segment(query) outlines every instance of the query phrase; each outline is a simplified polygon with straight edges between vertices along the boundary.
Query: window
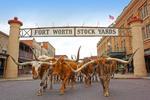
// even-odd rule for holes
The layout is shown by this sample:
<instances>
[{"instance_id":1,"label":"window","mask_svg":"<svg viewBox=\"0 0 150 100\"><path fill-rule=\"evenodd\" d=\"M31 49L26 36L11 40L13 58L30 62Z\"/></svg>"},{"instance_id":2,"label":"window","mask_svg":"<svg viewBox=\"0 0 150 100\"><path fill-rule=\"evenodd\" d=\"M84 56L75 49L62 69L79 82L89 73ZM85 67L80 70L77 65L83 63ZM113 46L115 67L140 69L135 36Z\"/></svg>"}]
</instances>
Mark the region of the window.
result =
<instances>
[{"instance_id":1,"label":"window","mask_svg":"<svg viewBox=\"0 0 150 100\"><path fill-rule=\"evenodd\" d=\"M150 16L150 9L149 11L150 7L150 3L147 7L148 11L148 16Z\"/></svg>"},{"instance_id":2,"label":"window","mask_svg":"<svg viewBox=\"0 0 150 100\"><path fill-rule=\"evenodd\" d=\"M123 45L124 51L126 51L126 42L124 38Z\"/></svg>"},{"instance_id":3,"label":"window","mask_svg":"<svg viewBox=\"0 0 150 100\"><path fill-rule=\"evenodd\" d=\"M115 51L119 51L118 42L115 46Z\"/></svg>"},{"instance_id":4,"label":"window","mask_svg":"<svg viewBox=\"0 0 150 100\"><path fill-rule=\"evenodd\" d=\"M142 27L142 31L143 41L145 38L145 27Z\"/></svg>"},{"instance_id":5,"label":"window","mask_svg":"<svg viewBox=\"0 0 150 100\"><path fill-rule=\"evenodd\" d=\"M146 24L146 29L145 38L150 38L150 24L148 24L147 26Z\"/></svg>"},{"instance_id":6,"label":"window","mask_svg":"<svg viewBox=\"0 0 150 100\"><path fill-rule=\"evenodd\" d=\"M148 5L146 4L140 8L140 17L143 19L147 17L148 15Z\"/></svg>"},{"instance_id":7,"label":"window","mask_svg":"<svg viewBox=\"0 0 150 100\"><path fill-rule=\"evenodd\" d=\"M124 29L120 29L119 33L120 33L121 36L125 36L125 30ZM124 24L122 24L120 28L124 28Z\"/></svg>"},{"instance_id":8,"label":"window","mask_svg":"<svg viewBox=\"0 0 150 100\"><path fill-rule=\"evenodd\" d=\"M150 38L150 24L146 25L146 26L142 28L142 31L143 39L147 39Z\"/></svg>"},{"instance_id":9,"label":"window","mask_svg":"<svg viewBox=\"0 0 150 100\"><path fill-rule=\"evenodd\" d=\"M129 37L129 48L132 49L132 37Z\"/></svg>"},{"instance_id":10,"label":"window","mask_svg":"<svg viewBox=\"0 0 150 100\"><path fill-rule=\"evenodd\" d=\"M125 40L124 38L121 42L121 51L125 51Z\"/></svg>"},{"instance_id":11,"label":"window","mask_svg":"<svg viewBox=\"0 0 150 100\"><path fill-rule=\"evenodd\" d=\"M0 68L1 70L3 66L2 65L2 61L0 59Z\"/></svg>"}]
</instances>

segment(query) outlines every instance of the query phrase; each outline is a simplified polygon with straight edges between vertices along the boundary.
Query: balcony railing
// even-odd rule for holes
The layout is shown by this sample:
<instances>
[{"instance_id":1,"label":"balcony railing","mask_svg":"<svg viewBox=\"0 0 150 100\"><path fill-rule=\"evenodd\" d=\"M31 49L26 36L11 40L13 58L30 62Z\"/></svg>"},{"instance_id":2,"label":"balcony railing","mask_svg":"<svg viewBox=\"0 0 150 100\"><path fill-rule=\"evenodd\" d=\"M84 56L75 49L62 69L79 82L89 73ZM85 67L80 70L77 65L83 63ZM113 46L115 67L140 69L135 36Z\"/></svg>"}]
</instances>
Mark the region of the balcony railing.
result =
<instances>
[{"instance_id":1,"label":"balcony railing","mask_svg":"<svg viewBox=\"0 0 150 100\"><path fill-rule=\"evenodd\" d=\"M32 53L21 50L19 50L19 58L24 58L25 59L32 60L33 58L33 54Z\"/></svg>"}]
</instances>

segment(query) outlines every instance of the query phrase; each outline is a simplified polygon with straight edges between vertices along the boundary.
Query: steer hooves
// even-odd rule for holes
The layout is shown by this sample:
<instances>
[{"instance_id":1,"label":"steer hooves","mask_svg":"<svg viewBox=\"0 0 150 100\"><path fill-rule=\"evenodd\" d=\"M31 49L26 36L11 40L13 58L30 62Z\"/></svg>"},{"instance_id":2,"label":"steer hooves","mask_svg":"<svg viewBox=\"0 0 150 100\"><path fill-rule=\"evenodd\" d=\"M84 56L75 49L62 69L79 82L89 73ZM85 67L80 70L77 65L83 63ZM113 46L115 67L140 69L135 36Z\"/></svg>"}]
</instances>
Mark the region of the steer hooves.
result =
<instances>
[{"instance_id":1,"label":"steer hooves","mask_svg":"<svg viewBox=\"0 0 150 100\"><path fill-rule=\"evenodd\" d=\"M88 88L90 86L86 85L85 84L85 88Z\"/></svg>"},{"instance_id":2,"label":"steer hooves","mask_svg":"<svg viewBox=\"0 0 150 100\"><path fill-rule=\"evenodd\" d=\"M60 95L64 95L64 93L60 93Z\"/></svg>"},{"instance_id":3,"label":"steer hooves","mask_svg":"<svg viewBox=\"0 0 150 100\"><path fill-rule=\"evenodd\" d=\"M104 96L107 97L109 96L109 93L104 93Z\"/></svg>"},{"instance_id":4,"label":"steer hooves","mask_svg":"<svg viewBox=\"0 0 150 100\"><path fill-rule=\"evenodd\" d=\"M43 89L46 89L47 87L48 86L44 86Z\"/></svg>"},{"instance_id":5,"label":"steer hooves","mask_svg":"<svg viewBox=\"0 0 150 100\"><path fill-rule=\"evenodd\" d=\"M76 87L72 86L71 85L71 89L74 89Z\"/></svg>"},{"instance_id":6,"label":"steer hooves","mask_svg":"<svg viewBox=\"0 0 150 100\"><path fill-rule=\"evenodd\" d=\"M60 95L64 95L64 91L62 91L61 90Z\"/></svg>"},{"instance_id":7,"label":"steer hooves","mask_svg":"<svg viewBox=\"0 0 150 100\"><path fill-rule=\"evenodd\" d=\"M37 96L42 96L42 90L40 90L37 92Z\"/></svg>"},{"instance_id":8,"label":"steer hooves","mask_svg":"<svg viewBox=\"0 0 150 100\"><path fill-rule=\"evenodd\" d=\"M53 87L50 87L49 90L53 90Z\"/></svg>"},{"instance_id":9,"label":"steer hooves","mask_svg":"<svg viewBox=\"0 0 150 100\"><path fill-rule=\"evenodd\" d=\"M45 88L43 88L43 92L45 92L47 87Z\"/></svg>"}]
</instances>

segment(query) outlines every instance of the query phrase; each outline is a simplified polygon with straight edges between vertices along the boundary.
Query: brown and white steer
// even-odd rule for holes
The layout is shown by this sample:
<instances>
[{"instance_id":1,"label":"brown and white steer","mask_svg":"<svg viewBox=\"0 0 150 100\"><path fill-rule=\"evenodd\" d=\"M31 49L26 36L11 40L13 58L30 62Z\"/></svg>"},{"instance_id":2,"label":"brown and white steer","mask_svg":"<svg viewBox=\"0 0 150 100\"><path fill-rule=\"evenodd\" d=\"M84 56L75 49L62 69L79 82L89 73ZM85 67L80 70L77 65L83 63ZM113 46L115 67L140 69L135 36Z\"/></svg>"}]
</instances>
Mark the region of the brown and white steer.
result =
<instances>
[{"instance_id":1,"label":"brown and white steer","mask_svg":"<svg viewBox=\"0 0 150 100\"><path fill-rule=\"evenodd\" d=\"M37 93L37 95L42 95L43 91L44 90L45 90L47 86L47 82L49 77L47 76L51 75L52 70L52 66L56 64L57 60L56 61L56 62L51 63L53 62L38 61L32 61L20 63L16 61L15 60L10 54L9 57L11 57L11 58L14 62L16 64L19 66L21 66L30 65L32 68L32 75L33 79L40 79L41 80L40 85L40 87ZM53 84L51 83L50 83L51 85Z\"/></svg>"}]
</instances>

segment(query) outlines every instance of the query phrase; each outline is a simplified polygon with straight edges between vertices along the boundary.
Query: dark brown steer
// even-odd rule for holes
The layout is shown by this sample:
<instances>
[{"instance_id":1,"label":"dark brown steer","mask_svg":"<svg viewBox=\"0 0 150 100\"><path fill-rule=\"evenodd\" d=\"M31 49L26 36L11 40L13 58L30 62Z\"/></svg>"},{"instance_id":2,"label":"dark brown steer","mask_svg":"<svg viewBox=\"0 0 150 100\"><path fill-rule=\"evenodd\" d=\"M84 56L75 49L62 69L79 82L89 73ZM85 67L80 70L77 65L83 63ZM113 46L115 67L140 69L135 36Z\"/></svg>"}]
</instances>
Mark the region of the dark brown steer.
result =
<instances>
[{"instance_id":1,"label":"dark brown steer","mask_svg":"<svg viewBox=\"0 0 150 100\"><path fill-rule=\"evenodd\" d=\"M60 93L63 94L64 94L67 83L67 82L71 80L72 86L73 86L74 81L75 83L75 74L71 69L71 68L75 70L76 68L77 70L77 63L74 61L68 60L67 58L67 60L62 57L62 58L57 61L57 64L53 65L53 73L52 71L53 75L59 75L61 80L62 80L61 86L60 89Z\"/></svg>"}]
</instances>

